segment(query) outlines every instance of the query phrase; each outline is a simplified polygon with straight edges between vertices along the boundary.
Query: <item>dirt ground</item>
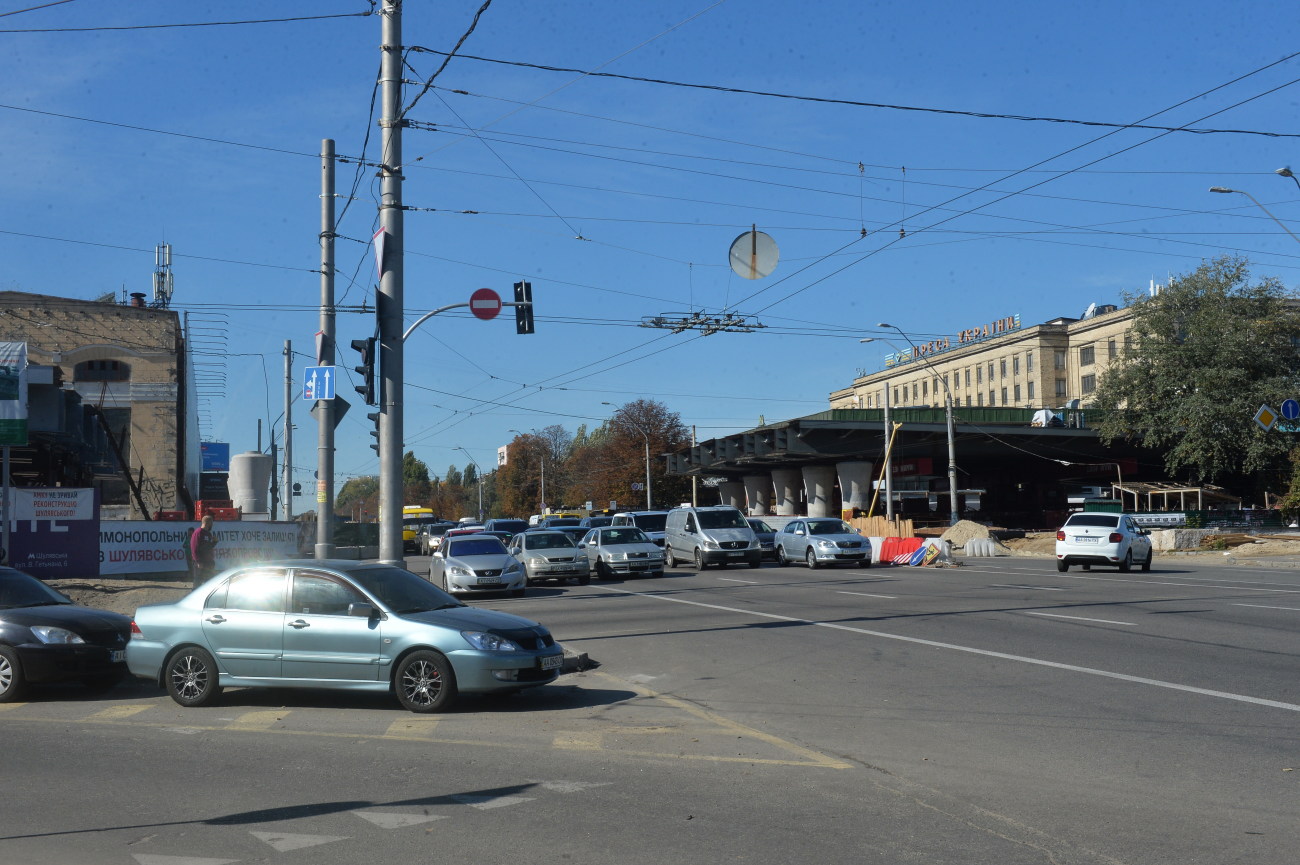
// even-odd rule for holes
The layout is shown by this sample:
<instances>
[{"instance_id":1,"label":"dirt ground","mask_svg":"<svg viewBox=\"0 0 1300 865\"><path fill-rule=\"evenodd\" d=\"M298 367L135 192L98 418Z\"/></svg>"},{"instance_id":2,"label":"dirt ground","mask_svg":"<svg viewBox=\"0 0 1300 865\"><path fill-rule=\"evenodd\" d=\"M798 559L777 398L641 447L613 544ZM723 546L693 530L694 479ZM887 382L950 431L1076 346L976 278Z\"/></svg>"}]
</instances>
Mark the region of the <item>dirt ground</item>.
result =
<instances>
[{"instance_id":1,"label":"dirt ground","mask_svg":"<svg viewBox=\"0 0 1300 865\"><path fill-rule=\"evenodd\" d=\"M1249 542L1234 546L1228 550L1204 549L1196 551L1179 551L1178 555L1186 555L1240 559L1275 559L1281 557L1295 557L1300 561L1300 538L1286 539L1265 536L1252 538ZM1002 541L1016 556L1053 556L1055 552L1055 532L1028 533L1024 538ZM1157 558L1163 554L1156 552Z\"/></svg>"}]
</instances>

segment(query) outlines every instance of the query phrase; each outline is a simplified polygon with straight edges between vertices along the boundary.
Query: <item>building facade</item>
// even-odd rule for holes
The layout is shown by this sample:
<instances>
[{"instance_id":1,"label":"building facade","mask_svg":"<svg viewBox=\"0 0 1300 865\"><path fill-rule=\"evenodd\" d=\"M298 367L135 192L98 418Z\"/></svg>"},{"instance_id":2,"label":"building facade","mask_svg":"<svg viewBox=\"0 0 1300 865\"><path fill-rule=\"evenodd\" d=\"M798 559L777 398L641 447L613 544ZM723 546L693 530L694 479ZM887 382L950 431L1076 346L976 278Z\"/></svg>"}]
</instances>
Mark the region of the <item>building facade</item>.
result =
<instances>
[{"instance_id":1,"label":"building facade","mask_svg":"<svg viewBox=\"0 0 1300 865\"><path fill-rule=\"evenodd\" d=\"M0 292L0 340L27 343L29 362L53 368L53 379L80 396L81 403L101 418L111 447L123 461L116 471L95 473L102 507L138 519L159 510L187 510L198 487L200 461L196 413L182 324L177 313L164 307L145 305L142 295L134 295L131 303L121 304L110 297L93 301L11 291Z\"/></svg>"},{"instance_id":2,"label":"building facade","mask_svg":"<svg viewBox=\"0 0 1300 865\"><path fill-rule=\"evenodd\" d=\"M1103 305L1084 318L1058 318L1036 326L1022 327L1018 316L1009 316L922 344L909 344L902 336L878 338L873 341L895 349L885 357L884 368L873 372L860 369L851 386L830 393L831 409L943 406L949 394L955 407L1052 409L1085 407L1107 365L1122 355L1129 343L1132 309Z\"/></svg>"}]
</instances>

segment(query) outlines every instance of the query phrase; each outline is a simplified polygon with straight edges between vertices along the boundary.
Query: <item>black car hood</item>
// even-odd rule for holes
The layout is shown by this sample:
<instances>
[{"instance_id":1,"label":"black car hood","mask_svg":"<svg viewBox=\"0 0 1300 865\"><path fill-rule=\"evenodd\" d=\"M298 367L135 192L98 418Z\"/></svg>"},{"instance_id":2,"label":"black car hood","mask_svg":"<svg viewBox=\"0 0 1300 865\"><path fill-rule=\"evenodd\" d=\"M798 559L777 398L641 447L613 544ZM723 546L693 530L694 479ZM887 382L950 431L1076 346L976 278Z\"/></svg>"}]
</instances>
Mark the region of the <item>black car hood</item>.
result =
<instances>
[{"instance_id":1,"label":"black car hood","mask_svg":"<svg viewBox=\"0 0 1300 865\"><path fill-rule=\"evenodd\" d=\"M25 607L9 609L0 609L0 621L20 626L50 625L65 628L83 635L98 633L115 632L124 635L129 633L131 618L117 613L81 606L61 604L50 604L36 607Z\"/></svg>"}]
</instances>

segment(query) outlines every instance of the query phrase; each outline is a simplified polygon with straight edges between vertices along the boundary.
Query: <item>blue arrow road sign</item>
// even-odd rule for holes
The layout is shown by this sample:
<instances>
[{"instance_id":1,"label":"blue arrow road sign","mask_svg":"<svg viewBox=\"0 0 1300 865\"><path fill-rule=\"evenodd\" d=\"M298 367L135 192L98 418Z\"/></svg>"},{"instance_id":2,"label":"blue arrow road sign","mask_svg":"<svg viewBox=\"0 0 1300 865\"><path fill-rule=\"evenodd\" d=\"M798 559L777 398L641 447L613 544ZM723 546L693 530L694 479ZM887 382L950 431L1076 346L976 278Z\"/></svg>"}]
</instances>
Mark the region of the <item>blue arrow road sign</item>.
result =
<instances>
[{"instance_id":1,"label":"blue arrow road sign","mask_svg":"<svg viewBox=\"0 0 1300 865\"><path fill-rule=\"evenodd\" d=\"M1300 402L1294 399L1287 399L1281 403L1280 412L1283 417L1288 420L1295 420L1300 418Z\"/></svg>"},{"instance_id":2,"label":"blue arrow road sign","mask_svg":"<svg viewBox=\"0 0 1300 865\"><path fill-rule=\"evenodd\" d=\"M304 374L304 382L303 399L310 401L335 398L335 366L330 366L305 367Z\"/></svg>"}]
</instances>

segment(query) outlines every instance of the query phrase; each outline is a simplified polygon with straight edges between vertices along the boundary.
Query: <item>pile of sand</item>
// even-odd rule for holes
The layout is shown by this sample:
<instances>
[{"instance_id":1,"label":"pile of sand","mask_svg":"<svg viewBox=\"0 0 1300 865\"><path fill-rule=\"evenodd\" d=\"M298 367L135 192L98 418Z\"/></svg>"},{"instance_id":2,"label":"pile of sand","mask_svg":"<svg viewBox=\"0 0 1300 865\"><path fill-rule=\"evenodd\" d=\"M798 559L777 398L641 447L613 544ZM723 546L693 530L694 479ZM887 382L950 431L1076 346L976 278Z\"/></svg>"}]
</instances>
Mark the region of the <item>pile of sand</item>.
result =
<instances>
[{"instance_id":1,"label":"pile of sand","mask_svg":"<svg viewBox=\"0 0 1300 865\"><path fill-rule=\"evenodd\" d=\"M963 548L970 539L987 539L991 537L988 527L978 523L967 520L961 520L943 532L939 539L949 542L953 548Z\"/></svg>"},{"instance_id":2,"label":"pile of sand","mask_svg":"<svg viewBox=\"0 0 1300 865\"><path fill-rule=\"evenodd\" d=\"M1274 540L1263 540L1236 546L1230 552L1231 557L1246 558L1291 555L1300 554L1300 541Z\"/></svg>"}]
</instances>

